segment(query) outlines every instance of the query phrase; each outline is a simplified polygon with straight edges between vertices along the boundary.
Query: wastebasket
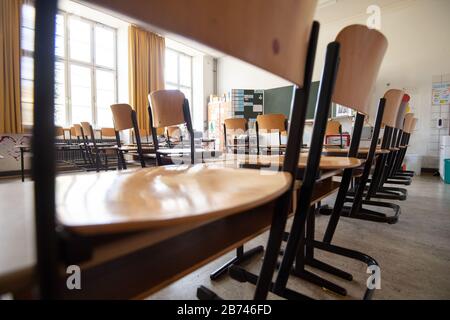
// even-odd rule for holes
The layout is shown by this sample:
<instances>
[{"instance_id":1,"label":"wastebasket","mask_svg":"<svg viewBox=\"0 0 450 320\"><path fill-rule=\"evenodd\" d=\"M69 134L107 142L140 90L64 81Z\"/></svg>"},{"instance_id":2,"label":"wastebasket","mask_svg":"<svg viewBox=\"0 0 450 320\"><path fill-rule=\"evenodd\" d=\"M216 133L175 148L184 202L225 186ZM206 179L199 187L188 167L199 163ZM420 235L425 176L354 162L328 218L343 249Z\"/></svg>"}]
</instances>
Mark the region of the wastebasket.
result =
<instances>
[{"instance_id":1,"label":"wastebasket","mask_svg":"<svg viewBox=\"0 0 450 320\"><path fill-rule=\"evenodd\" d=\"M450 159L446 159L444 164L445 176L444 174L445 179L444 179L446 184L450 184Z\"/></svg>"}]
</instances>

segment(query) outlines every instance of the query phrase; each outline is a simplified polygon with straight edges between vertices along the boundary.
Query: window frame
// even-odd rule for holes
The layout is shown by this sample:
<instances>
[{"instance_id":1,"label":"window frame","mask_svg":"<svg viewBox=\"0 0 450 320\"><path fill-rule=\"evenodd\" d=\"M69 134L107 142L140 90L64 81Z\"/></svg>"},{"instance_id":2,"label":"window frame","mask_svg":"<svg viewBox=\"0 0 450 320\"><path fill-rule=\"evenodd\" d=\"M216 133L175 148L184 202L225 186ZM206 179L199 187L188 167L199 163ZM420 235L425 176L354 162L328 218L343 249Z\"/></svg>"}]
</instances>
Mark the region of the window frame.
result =
<instances>
[{"instance_id":1,"label":"window frame","mask_svg":"<svg viewBox=\"0 0 450 320\"><path fill-rule=\"evenodd\" d=\"M177 57L177 83L165 80L165 85L169 85L175 87L179 90L184 89L188 89L190 92L190 98L189 105L191 113L192 116L193 114L193 101L194 97L193 86L194 88L193 81L193 56L190 55L176 49L174 49L170 47L166 47L165 49L167 53L167 51L171 51L175 53ZM190 86L183 85L181 84L180 73L180 56L188 57L190 62Z\"/></svg>"},{"instance_id":2,"label":"window frame","mask_svg":"<svg viewBox=\"0 0 450 320\"><path fill-rule=\"evenodd\" d=\"M71 88L71 65L89 68L91 75L91 116L93 128L99 128L97 93L97 70L113 73L114 85L114 103L118 102L118 29L112 26L90 19L85 18L62 10L58 10L57 14L62 15L64 19L64 57L55 55L55 63L62 63L64 66L64 86L65 94L64 105L65 117L63 126L73 126L73 110ZM80 61L71 58L70 51L70 34L69 19L74 18L82 21L88 23L90 31L90 49L91 58L89 62ZM96 27L108 29L113 32L113 68L107 67L97 64L96 57L96 44L95 33ZM21 48L21 57L27 57L32 58L34 64L34 51ZM33 123L24 122L22 118L22 122L24 126L32 126ZM21 69L20 80L28 80L22 76L22 70ZM21 93L21 106L25 102ZM31 29L21 24L21 30L24 28ZM34 78L32 80L34 87Z\"/></svg>"}]
</instances>

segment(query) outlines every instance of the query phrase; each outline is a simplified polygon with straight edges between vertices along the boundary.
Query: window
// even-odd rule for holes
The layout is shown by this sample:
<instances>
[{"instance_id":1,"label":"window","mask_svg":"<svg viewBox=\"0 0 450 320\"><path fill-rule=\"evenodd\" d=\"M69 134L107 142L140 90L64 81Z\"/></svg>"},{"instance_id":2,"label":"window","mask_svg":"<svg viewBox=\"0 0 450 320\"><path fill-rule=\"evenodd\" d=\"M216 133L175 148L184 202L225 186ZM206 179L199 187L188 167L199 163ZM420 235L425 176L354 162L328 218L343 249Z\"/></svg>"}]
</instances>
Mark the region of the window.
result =
<instances>
[{"instance_id":1,"label":"window","mask_svg":"<svg viewBox=\"0 0 450 320\"><path fill-rule=\"evenodd\" d=\"M63 12L59 12L56 18L55 51L56 58L55 67L55 123L62 126L67 126L84 121L89 121L96 127L112 127L112 115L109 106L117 102L117 30L96 22ZM21 87L22 118L24 125L33 125L33 71L34 31L34 6L24 5L22 11L21 42L22 49L21 68Z\"/></svg>"},{"instance_id":2,"label":"window","mask_svg":"<svg viewBox=\"0 0 450 320\"><path fill-rule=\"evenodd\" d=\"M189 101L189 105L192 111L192 98L193 94L192 85L192 57L184 53L168 48L166 48L165 59L165 85L166 89L176 89L181 91Z\"/></svg>"}]
</instances>

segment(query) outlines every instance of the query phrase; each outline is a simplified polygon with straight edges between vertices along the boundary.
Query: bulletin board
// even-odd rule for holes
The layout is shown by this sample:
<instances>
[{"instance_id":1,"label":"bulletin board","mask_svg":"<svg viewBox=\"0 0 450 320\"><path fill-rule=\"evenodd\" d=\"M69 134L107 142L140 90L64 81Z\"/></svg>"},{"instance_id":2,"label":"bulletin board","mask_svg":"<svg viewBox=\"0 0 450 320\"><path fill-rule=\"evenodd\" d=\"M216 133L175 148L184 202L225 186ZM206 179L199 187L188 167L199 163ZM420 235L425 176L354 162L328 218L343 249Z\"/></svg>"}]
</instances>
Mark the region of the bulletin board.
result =
<instances>
[{"instance_id":1,"label":"bulletin board","mask_svg":"<svg viewBox=\"0 0 450 320\"><path fill-rule=\"evenodd\" d=\"M233 89L231 93L231 97L233 108L235 118L245 118L250 124L255 122L258 115L262 115L264 112L264 90L237 89Z\"/></svg>"}]
</instances>

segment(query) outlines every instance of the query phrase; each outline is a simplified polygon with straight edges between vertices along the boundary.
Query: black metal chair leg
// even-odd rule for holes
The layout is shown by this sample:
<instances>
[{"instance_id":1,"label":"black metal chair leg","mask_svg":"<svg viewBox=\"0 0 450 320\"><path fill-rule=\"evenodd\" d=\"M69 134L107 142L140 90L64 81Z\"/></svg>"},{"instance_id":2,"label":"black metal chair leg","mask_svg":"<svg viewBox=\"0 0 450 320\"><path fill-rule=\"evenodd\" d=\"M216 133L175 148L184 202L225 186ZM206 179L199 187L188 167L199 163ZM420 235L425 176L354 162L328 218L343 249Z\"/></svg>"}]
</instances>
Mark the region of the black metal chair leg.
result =
<instances>
[{"instance_id":1,"label":"black metal chair leg","mask_svg":"<svg viewBox=\"0 0 450 320\"><path fill-rule=\"evenodd\" d=\"M353 250L341 247L318 241L313 241L313 246L321 250L339 255L356 260L366 263L368 267L373 266L379 266L375 259L363 253ZM374 289L367 288L364 295L363 300L367 300L371 299L373 295Z\"/></svg>"},{"instance_id":2,"label":"black metal chair leg","mask_svg":"<svg viewBox=\"0 0 450 320\"><path fill-rule=\"evenodd\" d=\"M332 282L322 278L315 274L306 270L293 270L291 274L301 279L309 282L320 287L328 290L338 294L342 296L346 296L347 294L347 290L333 283Z\"/></svg>"},{"instance_id":3,"label":"black metal chair leg","mask_svg":"<svg viewBox=\"0 0 450 320\"><path fill-rule=\"evenodd\" d=\"M24 164L24 152L23 148L20 148L21 160L21 177L23 183L25 181Z\"/></svg>"},{"instance_id":4,"label":"black metal chair leg","mask_svg":"<svg viewBox=\"0 0 450 320\"><path fill-rule=\"evenodd\" d=\"M211 300L213 301L218 300L216 301L224 300L215 293L207 288L203 286L201 286L197 288L197 298L200 300Z\"/></svg>"},{"instance_id":5,"label":"black metal chair leg","mask_svg":"<svg viewBox=\"0 0 450 320\"><path fill-rule=\"evenodd\" d=\"M232 265L235 264L239 264L244 262L248 260L256 255L261 253L265 251L263 246L259 246L247 251L244 251L244 246L240 246L240 247L236 249L236 256L212 273L211 272L210 278L212 281L216 280L228 272L228 268Z\"/></svg>"},{"instance_id":6,"label":"black metal chair leg","mask_svg":"<svg viewBox=\"0 0 450 320\"><path fill-rule=\"evenodd\" d=\"M230 266L229 272L230 276L235 280L242 283L246 283L247 282L256 285L259 279L258 276L252 273L237 265ZM314 300L307 296L287 288L283 291L283 294L279 296L289 300ZM269 288L269 292L273 292L274 283L270 281Z\"/></svg>"},{"instance_id":7,"label":"black metal chair leg","mask_svg":"<svg viewBox=\"0 0 450 320\"><path fill-rule=\"evenodd\" d=\"M348 281L353 281L353 275L350 274L335 267L325 263L316 259L311 259L313 260L307 260L307 264L312 267L328 273Z\"/></svg>"}]
</instances>

